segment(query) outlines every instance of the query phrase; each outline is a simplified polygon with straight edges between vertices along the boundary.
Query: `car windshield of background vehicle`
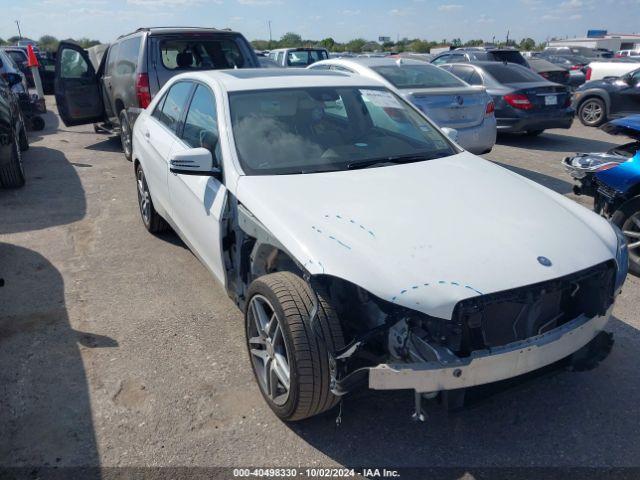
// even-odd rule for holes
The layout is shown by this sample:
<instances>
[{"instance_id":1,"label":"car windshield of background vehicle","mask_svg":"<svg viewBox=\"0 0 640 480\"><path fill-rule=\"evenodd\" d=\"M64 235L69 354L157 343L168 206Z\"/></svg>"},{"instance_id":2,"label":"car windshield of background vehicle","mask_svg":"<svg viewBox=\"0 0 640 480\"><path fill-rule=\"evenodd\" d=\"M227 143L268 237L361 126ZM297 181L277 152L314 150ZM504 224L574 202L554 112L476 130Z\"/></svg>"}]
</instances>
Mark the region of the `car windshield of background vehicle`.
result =
<instances>
[{"instance_id":1,"label":"car windshield of background vehicle","mask_svg":"<svg viewBox=\"0 0 640 480\"><path fill-rule=\"evenodd\" d=\"M225 39L197 40L167 39L160 42L161 57L164 67L170 70L201 70L216 69L241 68L245 66L245 60L237 43L232 39Z\"/></svg>"},{"instance_id":2,"label":"car windshield of background vehicle","mask_svg":"<svg viewBox=\"0 0 640 480\"><path fill-rule=\"evenodd\" d=\"M544 81L538 74L526 68L519 66L502 64L497 62L494 64L485 64L484 68L494 79L500 83L527 83Z\"/></svg>"},{"instance_id":3,"label":"car windshield of background vehicle","mask_svg":"<svg viewBox=\"0 0 640 480\"><path fill-rule=\"evenodd\" d=\"M26 55L24 53L15 51L7 51L8 54L17 65L21 67L26 67L27 61Z\"/></svg>"},{"instance_id":4,"label":"car windshield of background vehicle","mask_svg":"<svg viewBox=\"0 0 640 480\"><path fill-rule=\"evenodd\" d=\"M302 67L310 65L318 61L322 60L326 60L328 57L327 53L323 50L310 50L308 51L292 51L288 52L287 57L287 64L290 66L297 66Z\"/></svg>"},{"instance_id":5,"label":"car windshield of background vehicle","mask_svg":"<svg viewBox=\"0 0 640 480\"><path fill-rule=\"evenodd\" d=\"M237 152L243 169L247 174L256 175L313 173L427 160L453 155L459 153L438 130L400 98L386 89L341 87L333 88L316 87L262 91L234 92L229 94L231 119Z\"/></svg>"},{"instance_id":6,"label":"car windshield of background vehicle","mask_svg":"<svg viewBox=\"0 0 640 480\"><path fill-rule=\"evenodd\" d=\"M393 65L372 67L372 69L383 77L398 89L421 88L458 87L463 87L467 85L452 74L440 68L424 64L426 65Z\"/></svg>"},{"instance_id":7,"label":"car windshield of background vehicle","mask_svg":"<svg viewBox=\"0 0 640 480\"><path fill-rule=\"evenodd\" d=\"M494 61L507 62L522 65L526 67L528 66L526 61L520 53L516 51L495 51L487 53Z\"/></svg>"}]
</instances>

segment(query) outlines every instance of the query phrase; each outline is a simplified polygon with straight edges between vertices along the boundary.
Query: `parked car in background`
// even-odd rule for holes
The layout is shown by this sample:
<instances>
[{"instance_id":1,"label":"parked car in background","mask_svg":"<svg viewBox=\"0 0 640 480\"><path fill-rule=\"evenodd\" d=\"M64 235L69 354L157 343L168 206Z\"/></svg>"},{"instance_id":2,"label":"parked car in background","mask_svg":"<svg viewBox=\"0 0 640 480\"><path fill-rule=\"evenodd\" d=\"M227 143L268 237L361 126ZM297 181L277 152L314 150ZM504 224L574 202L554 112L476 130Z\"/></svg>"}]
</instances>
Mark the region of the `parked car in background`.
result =
<instances>
[{"instance_id":1,"label":"parked car in background","mask_svg":"<svg viewBox=\"0 0 640 480\"><path fill-rule=\"evenodd\" d=\"M9 54L2 49L0 49L0 76L1 76L8 80L8 75L15 74L20 78L20 82L13 82L15 81L8 82L13 93L18 94L28 94L28 83L25 76Z\"/></svg>"},{"instance_id":2,"label":"parked car in background","mask_svg":"<svg viewBox=\"0 0 640 480\"><path fill-rule=\"evenodd\" d=\"M539 56L548 61L564 68L568 69L570 76L570 84L575 87L579 86L586 81L586 68L592 60L578 55L548 54L543 52L543 54Z\"/></svg>"},{"instance_id":3,"label":"parked car in background","mask_svg":"<svg viewBox=\"0 0 640 480\"><path fill-rule=\"evenodd\" d=\"M165 28L141 28L132 33L121 36L107 48L103 55L97 55L101 60L97 70L93 65L87 52L78 45L61 41L57 53L55 94L60 116L66 126L95 123L105 130L119 132L125 157L131 160L131 129L139 112L147 106L166 81L176 75L187 71L238 68L256 68L260 66L252 47L241 33L210 28L169 27Z\"/></svg>"},{"instance_id":4,"label":"parked car in background","mask_svg":"<svg viewBox=\"0 0 640 480\"><path fill-rule=\"evenodd\" d=\"M291 67L304 68L318 61L324 60L329 58L329 54L326 49L318 48L283 48L271 50L268 57L281 67Z\"/></svg>"},{"instance_id":5,"label":"parked car in background","mask_svg":"<svg viewBox=\"0 0 640 480\"><path fill-rule=\"evenodd\" d=\"M7 55L9 55L20 70L24 75L27 80L28 87L33 88L35 85L32 71L28 66L28 59L26 50L19 47L0 47Z\"/></svg>"},{"instance_id":6,"label":"parked car in background","mask_svg":"<svg viewBox=\"0 0 640 480\"><path fill-rule=\"evenodd\" d=\"M609 134L626 136L636 141L615 147L605 154L594 153L582 154L566 158L562 161L570 174L579 183L573 190L578 194L594 196L594 210L609 219L622 230L627 242L630 271L640 277L640 114L613 120L600 128Z\"/></svg>"},{"instance_id":7,"label":"parked car in background","mask_svg":"<svg viewBox=\"0 0 640 480\"><path fill-rule=\"evenodd\" d=\"M577 112L578 117L584 125L596 127L601 125L610 119L637 113L640 113L640 64L636 64L636 69L619 78L611 77L600 80L590 81L584 84L575 91L573 99L573 105Z\"/></svg>"},{"instance_id":8,"label":"parked car in background","mask_svg":"<svg viewBox=\"0 0 640 480\"><path fill-rule=\"evenodd\" d=\"M529 68L528 62L518 50L511 48L483 47L467 47L465 48L459 48L439 54L431 60L431 64L440 65L447 63L473 62L480 61L487 61L506 62L518 64Z\"/></svg>"},{"instance_id":9,"label":"parked car in background","mask_svg":"<svg viewBox=\"0 0 640 480\"><path fill-rule=\"evenodd\" d=\"M567 86L571 86L571 80L569 70L563 67L550 62L543 58L530 58L528 61L531 69L547 80L549 81Z\"/></svg>"},{"instance_id":10,"label":"parked car in background","mask_svg":"<svg viewBox=\"0 0 640 480\"><path fill-rule=\"evenodd\" d=\"M613 58L614 54L610 50L604 49L597 49L580 46L572 46L568 47L546 47L544 50L545 53L552 53L566 55L579 55L593 60L596 59L602 59Z\"/></svg>"},{"instance_id":11,"label":"parked car in background","mask_svg":"<svg viewBox=\"0 0 640 480\"><path fill-rule=\"evenodd\" d=\"M17 188L23 186L25 182L25 177L21 153L29 148L26 126L17 95L12 90L12 86L23 81L22 77L17 72L5 72L0 75L0 187L9 188Z\"/></svg>"},{"instance_id":12,"label":"parked car in background","mask_svg":"<svg viewBox=\"0 0 640 480\"><path fill-rule=\"evenodd\" d=\"M640 59L634 59L631 57L621 59L616 59L608 61L600 61L590 62L588 66L586 67L585 76L586 81L600 80L609 77L620 77L640 67Z\"/></svg>"},{"instance_id":13,"label":"parked car in background","mask_svg":"<svg viewBox=\"0 0 640 480\"><path fill-rule=\"evenodd\" d=\"M634 57L640 57L640 50L621 50L617 52L616 51L615 58Z\"/></svg>"},{"instance_id":14,"label":"parked car in background","mask_svg":"<svg viewBox=\"0 0 640 480\"><path fill-rule=\"evenodd\" d=\"M266 56L258 56L258 60L261 68L281 68L277 63L270 58Z\"/></svg>"},{"instance_id":15,"label":"parked car in background","mask_svg":"<svg viewBox=\"0 0 640 480\"><path fill-rule=\"evenodd\" d=\"M532 136L541 134L547 128L570 128L575 112L571 105L571 94L566 86L550 82L531 70L520 65L495 62L474 62L463 64L447 64L440 66L473 85L483 85L494 100L498 133L503 132L522 132Z\"/></svg>"},{"instance_id":16,"label":"parked car in background","mask_svg":"<svg viewBox=\"0 0 640 480\"><path fill-rule=\"evenodd\" d=\"M470 86L446 71L420 60L385 58L355 58L353 59L335 59L319 62L309 67L312 71L329 70L360 75L377 80L413 104L441 127L453 128L457 131L457 142L464 148L476 154L489 152L493 148L496 138L496 122L493 112L494 106L491 98L483 88Z\"/></svg>"},{"instance_id":17,"label":"parked car in background","mask_svg":"<svg viewBox=\"0 0 640 480\"><path fill-rule=\"evenodd\" d=\"M564 359L574 365L603 342L611 346L611 335L604 331L627 274L625 240L618 228L563 196L457 147L420 111L375 80L356 75L297 69L272 73L264 69L187 73L168 82L135 124L133 138L134 164L142 224L153 234L171 225L244 312L245 342L257 384L268 406L285 422L312 417L337 405L341 396L360 386L383 390L414 389L417 419L423 419L421 395L460 394L462 389L519 376Z\"/></svg>"}]
</instances>

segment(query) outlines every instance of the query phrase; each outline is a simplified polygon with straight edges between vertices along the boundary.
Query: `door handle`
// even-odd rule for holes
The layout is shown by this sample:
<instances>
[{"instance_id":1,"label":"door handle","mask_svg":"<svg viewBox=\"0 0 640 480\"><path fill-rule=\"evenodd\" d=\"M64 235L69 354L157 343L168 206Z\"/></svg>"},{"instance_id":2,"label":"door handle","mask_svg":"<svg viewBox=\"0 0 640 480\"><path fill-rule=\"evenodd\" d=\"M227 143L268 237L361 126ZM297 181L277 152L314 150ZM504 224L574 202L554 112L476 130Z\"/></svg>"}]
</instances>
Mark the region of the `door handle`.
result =
<instances>
[{"instance_id":1,"label":"door handle","mask_svg":"<svg viewBox=\"0 0 640 480\"><path fill-rule=\"evenodd\" d=\"M144 135L148 141L150 139L150 135L149 131L145 131L144 134Z\"/></svg>"}]
</instances>

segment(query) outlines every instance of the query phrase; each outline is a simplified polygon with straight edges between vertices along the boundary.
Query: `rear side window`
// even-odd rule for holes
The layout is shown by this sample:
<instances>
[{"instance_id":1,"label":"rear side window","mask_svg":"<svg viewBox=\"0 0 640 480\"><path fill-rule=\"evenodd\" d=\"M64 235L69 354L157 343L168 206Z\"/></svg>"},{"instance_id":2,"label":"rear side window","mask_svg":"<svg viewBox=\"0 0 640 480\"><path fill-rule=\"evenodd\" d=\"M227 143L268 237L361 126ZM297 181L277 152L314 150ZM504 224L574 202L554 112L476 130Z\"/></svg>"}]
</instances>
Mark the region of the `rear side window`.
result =
<instances>
[{"instance_id":1,"label":"rear side window","mask_svg":"<svg viewBox=\"0 0 640 480\"><path fill-rule=\"evenodd\" d=\"M135 38L128 39L120 43L117 54L116 73L118 75L129 75L136 72L139 55L141 37L133 37Z\"/></svg>"},{"instance_id":2,"label":"rear side window","mask_svg":"<svg viewBox=\"0 0 640 480\"><path fill-rule=\"evenodd\" d=\"M218 138L218 129L215 97L209 89L201 85L198 85L192 99L185 121L182 137L186 144L193 148L202 147L209 149L214 156Z\"/></svg>"},{"instance_id":3,"label":"rear side window","mask_svg":"<svg viewBox=\"0 0 640 480\"><path fill-rule=\"evenodd\" d=\"M239 45L233 38L209 39L199 39L190 40L180 39L164 39L159 42L160 54L164 68L171 70L201 70L216 69L241 68L245 66L246 62Z\"/></svg>"},{"instance_id":4,"label":"rear side window","mask_svg":"<svg viewBox=\"0 0 640 480\"><path fill-rule=\"evenodd\" d=\"M540 82L541 80L540 76L527 68L516 65L507 65L495 62L495 64L485 64L484 69L500 83L517 83Z\"/></svg>"},{"instance_id":5,"label":"rear side window","mask_svg":"<svg viewBox=\"0 0 640 480\"><path fill-rule=\"evenodd\" d=\"M172 86L166 95L164 100L159 103L154 112L153 116L175 133L184 109L186 102L192 87L192 84L188 82L178 82Z\"/></svg>"},{"instance_id":6,"label":"rear side window","mask_svg":"<svg viewBox=\"0 0 640 480\"><path fill-rule=\"evenodd\" d=\"M414 88L462 87L464 83L450 73L444 70L434 66L426 64L422 65L408 65L389 65L372 67L373 70L399 89Z\"/></svg>"}]
</instances>

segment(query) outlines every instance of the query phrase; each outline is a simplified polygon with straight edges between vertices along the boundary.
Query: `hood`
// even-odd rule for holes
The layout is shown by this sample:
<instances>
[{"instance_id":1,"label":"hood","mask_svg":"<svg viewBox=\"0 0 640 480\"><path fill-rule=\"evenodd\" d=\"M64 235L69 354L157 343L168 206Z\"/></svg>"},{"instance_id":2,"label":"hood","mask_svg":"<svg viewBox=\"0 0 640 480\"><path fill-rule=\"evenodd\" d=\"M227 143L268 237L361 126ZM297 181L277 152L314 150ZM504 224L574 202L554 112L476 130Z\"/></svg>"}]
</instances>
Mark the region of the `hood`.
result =
<instances>
[{"instance_id":1,"label":"hood","mask_svg":"<svg viewBox=\"0 0 640 480\"><path fill-rule=\"evenodd\" d=\"M564 276L616 257L616 236L607 221L570 200L492 163L464 152L451 157L409 164L359 170L299 175L264 176L244 176L239 180L237 197L311 274L325 274L348 280L382 299L441 318L450 318L456 303L465 298L510 289ZM547 257L552 265L544 267L537 257Z\"/></svg>"},{"instance_id":2,"label":"hood","mask_svg":"<svg viewBox=\"0 0 640 480\"><path fill-rule=\"evenodd\" d=\"M640 115L633 115L611 121L605 124L600 128L605 132L612 135L623 135L636 140L640 141Z\"/></svg>"}]
</instances>

